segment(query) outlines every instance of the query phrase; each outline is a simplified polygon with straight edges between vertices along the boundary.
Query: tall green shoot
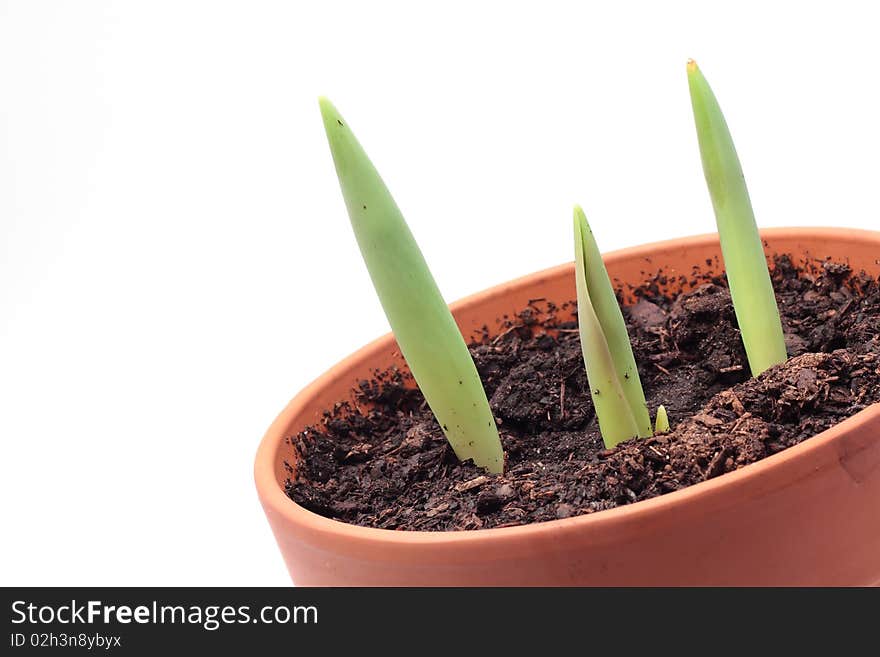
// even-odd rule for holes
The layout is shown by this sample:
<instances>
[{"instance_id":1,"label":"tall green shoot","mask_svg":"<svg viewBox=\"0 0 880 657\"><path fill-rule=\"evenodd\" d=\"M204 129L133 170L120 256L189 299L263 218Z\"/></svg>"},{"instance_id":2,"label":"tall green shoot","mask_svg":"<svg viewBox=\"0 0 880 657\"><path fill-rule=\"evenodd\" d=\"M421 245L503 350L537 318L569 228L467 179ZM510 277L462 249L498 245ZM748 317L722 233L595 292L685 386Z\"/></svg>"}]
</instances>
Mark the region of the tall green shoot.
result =
<instances>
[{"instance_id":1,"label":"tall green shoot","mask_svg":"<svg viewBox=\"0 0 880 657\"><path fill-rule=\"evenodd\" d=\"M762 245L740 163L727 124L711 88L695 62L691 60L687 66L688 81L704 173L714 209L731 297L753 377L787 359L780 317Z\"/></svg>"},{"instance_id":2,"label":"tall green shoot","mask_svg":"<svg viewBox=\"0 0 880 657\"><path fill-rule=\"evenodd\" d=\"M346 122L328 99L319 100L324 125L342 192L357 241L374 286L398 344L415 380L459 459L473 459L474 463L494 473L503 472L503 453L497 428L476 368L461 334L413 236L392 196Z\"/></svg>"}]
</instances>

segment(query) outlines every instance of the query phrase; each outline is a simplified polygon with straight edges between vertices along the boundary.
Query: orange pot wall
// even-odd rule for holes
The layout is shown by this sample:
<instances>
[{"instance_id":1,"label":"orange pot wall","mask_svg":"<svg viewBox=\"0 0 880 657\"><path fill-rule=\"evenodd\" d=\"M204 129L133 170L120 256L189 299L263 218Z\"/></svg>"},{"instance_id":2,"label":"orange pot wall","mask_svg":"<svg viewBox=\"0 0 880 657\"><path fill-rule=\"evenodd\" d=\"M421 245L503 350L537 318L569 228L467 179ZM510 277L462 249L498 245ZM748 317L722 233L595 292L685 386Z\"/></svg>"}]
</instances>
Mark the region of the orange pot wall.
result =
<instances>
[{"instance_id":1,"label":"orange pot wall","mask_svg":"<svg viewBox=\"0 0 880 657\"><path fill-rule=\"evenodd\" d=\"M331 404L349 397L353 385L376 369L402 363L388 334L339 363L297 395L271 425L257 452L255 474L259 497L294 582L305 585L880 585L880 403L806 442L740 470L665 496L598 513L519 527L443 533L391 531L359 527L320 517L296 505L284 494L285 462L295 465L295 457L285 438L316 422ZM454 315L466 337L525 307L529 300L541 297L561 303L576 297L571 262L496 287L453 304ZM850 262L853 268L880 274L880 232L808 228L763 230L768 253L791 253L796 259L829 257ZM690 275L693 266L721 256L716 235L668 241L614 252L604 257L612 278L636 286L661 267L672 276Z\"/></svg>"}]
</instances>

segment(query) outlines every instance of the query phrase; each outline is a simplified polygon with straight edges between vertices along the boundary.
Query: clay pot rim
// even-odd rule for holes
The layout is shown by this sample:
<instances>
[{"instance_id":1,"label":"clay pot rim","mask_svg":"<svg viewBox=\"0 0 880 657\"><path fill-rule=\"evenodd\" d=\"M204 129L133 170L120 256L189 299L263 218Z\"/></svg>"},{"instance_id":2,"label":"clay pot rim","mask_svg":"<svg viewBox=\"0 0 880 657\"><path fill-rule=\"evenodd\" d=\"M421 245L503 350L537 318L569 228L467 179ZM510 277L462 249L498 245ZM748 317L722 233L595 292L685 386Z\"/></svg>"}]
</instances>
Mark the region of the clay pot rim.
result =
<instances>
[{"instance_id":1,"label":"clay pot rim","mask_svg":"<svg viewBox=\"0 0 880 657\"><path fill-rule=\"evenodd\" d=\"M836 425L796 445L733 472L646 500L589 514L510 527L441 531L392 530L359 526L321 516L302 507L289 498L275 477L275 462L290 420L300 412L305 403L342 372L352 359L369 359L375 354L385 352L393 338L389 333L359 349L326 371L298 393L275 419L260 442L255 459L254 476L258 492L266 511L284 516L288 523L299 526L313 535L341 538L351 545L358 543L434 546L530 538L549 532L555 534L562 530L590 531L599 534L617 526L647 519L657 513L687 506L694 498L718 494L731 488L753 483L771 470L791 461L804 458L827 449L830 444L863 425L880 420L880 403L875 403ZM762 238L791 239L848 239L880 240L880 232L860 229L823 227L787 227L761 229ZM605 259L644 257L685 244L691 246L710 246L718 242L717 232L655 242L602 254ZM508 287L513 287L572 268L573 263L566 263L517 278L450 303L452 310L476 304Z\"/></svg>"}]
</instances>

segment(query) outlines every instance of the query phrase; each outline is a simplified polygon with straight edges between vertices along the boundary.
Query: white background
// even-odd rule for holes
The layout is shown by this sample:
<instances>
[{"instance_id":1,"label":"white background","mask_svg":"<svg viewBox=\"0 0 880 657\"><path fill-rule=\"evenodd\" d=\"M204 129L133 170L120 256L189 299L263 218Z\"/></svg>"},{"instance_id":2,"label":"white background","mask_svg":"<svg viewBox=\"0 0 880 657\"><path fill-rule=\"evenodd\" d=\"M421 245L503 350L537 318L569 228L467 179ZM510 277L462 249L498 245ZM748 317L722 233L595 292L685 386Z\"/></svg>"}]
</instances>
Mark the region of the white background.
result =
<instances>
[{"instance_id":1,"label":"white background","mask_svg":"<svg viewBox=\"0 0 880 657\"><path fill-rule=\"evenodd\" d=\"M290 582L253 490L252 461L260 437L289 398L327 367L387 329L348 226L315 100L326 93L347 118L398 199L448 301L571 258L570 213L573 202L584 205L603 250L715 230L696 147L685 75L686 58L695 57L715 89L737 142L760 225L880 226L880 103L878 22L865 5L750 2L555 3L219 2L1 2L0 7L0 433L1 584L273 585Z\"/></svg>"}]
</instances>

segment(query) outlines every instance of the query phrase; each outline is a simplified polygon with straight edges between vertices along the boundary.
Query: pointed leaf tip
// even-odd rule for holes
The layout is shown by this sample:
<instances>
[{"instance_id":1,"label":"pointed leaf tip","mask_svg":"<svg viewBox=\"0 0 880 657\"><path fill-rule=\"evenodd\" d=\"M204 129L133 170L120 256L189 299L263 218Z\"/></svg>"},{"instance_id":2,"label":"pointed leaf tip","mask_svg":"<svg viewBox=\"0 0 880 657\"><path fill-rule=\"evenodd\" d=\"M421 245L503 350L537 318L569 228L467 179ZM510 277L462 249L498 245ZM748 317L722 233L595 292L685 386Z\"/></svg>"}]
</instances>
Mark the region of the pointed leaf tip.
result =
<instances>
[{"instance_id":1,"label":"pointed leaf tip","mask_svg":"<svg viewBox=\"0 0 880 657\"><path fill-rule=\"evenodd\" d=\"M581 222L585 221L585 214L581 207L576 204L573 210L573 223L575 231L576 240L580 239Z\"/></svg>"},{"instance_id":2,"label":"pointed leaf tip","mask_svg":"<svg viewBox=\"0 0 880 657\"><path fill-rule=\"evenodd\" d=\"M325 96L318 96L318 102L322 115L335 110L335 108L330 100Z\"/></svg>"},{"instance_id":3,"label":"pointed leaf tip","mask_svg":"<svg viewBox=\"0 0 880 657\"><path fill-rule=\"evenodd\" d=\"M696 73L699 69L695 60L691 59L688 59L687 64L687 70L688 74Z\"/></svg>"},{"instance_id":4,"label":"pointed leaf tip","mask_svg":"<svg viewBox=\"0 0 880 657\"><path fill-rule=\"evenodd\" d=\"M325 129L331 127L334 123L339 126L343 126L344 122L340 113L331 101L326 96L319 96L318 101L321 114L325 125Z\"/></svg>"}]
</instances>

